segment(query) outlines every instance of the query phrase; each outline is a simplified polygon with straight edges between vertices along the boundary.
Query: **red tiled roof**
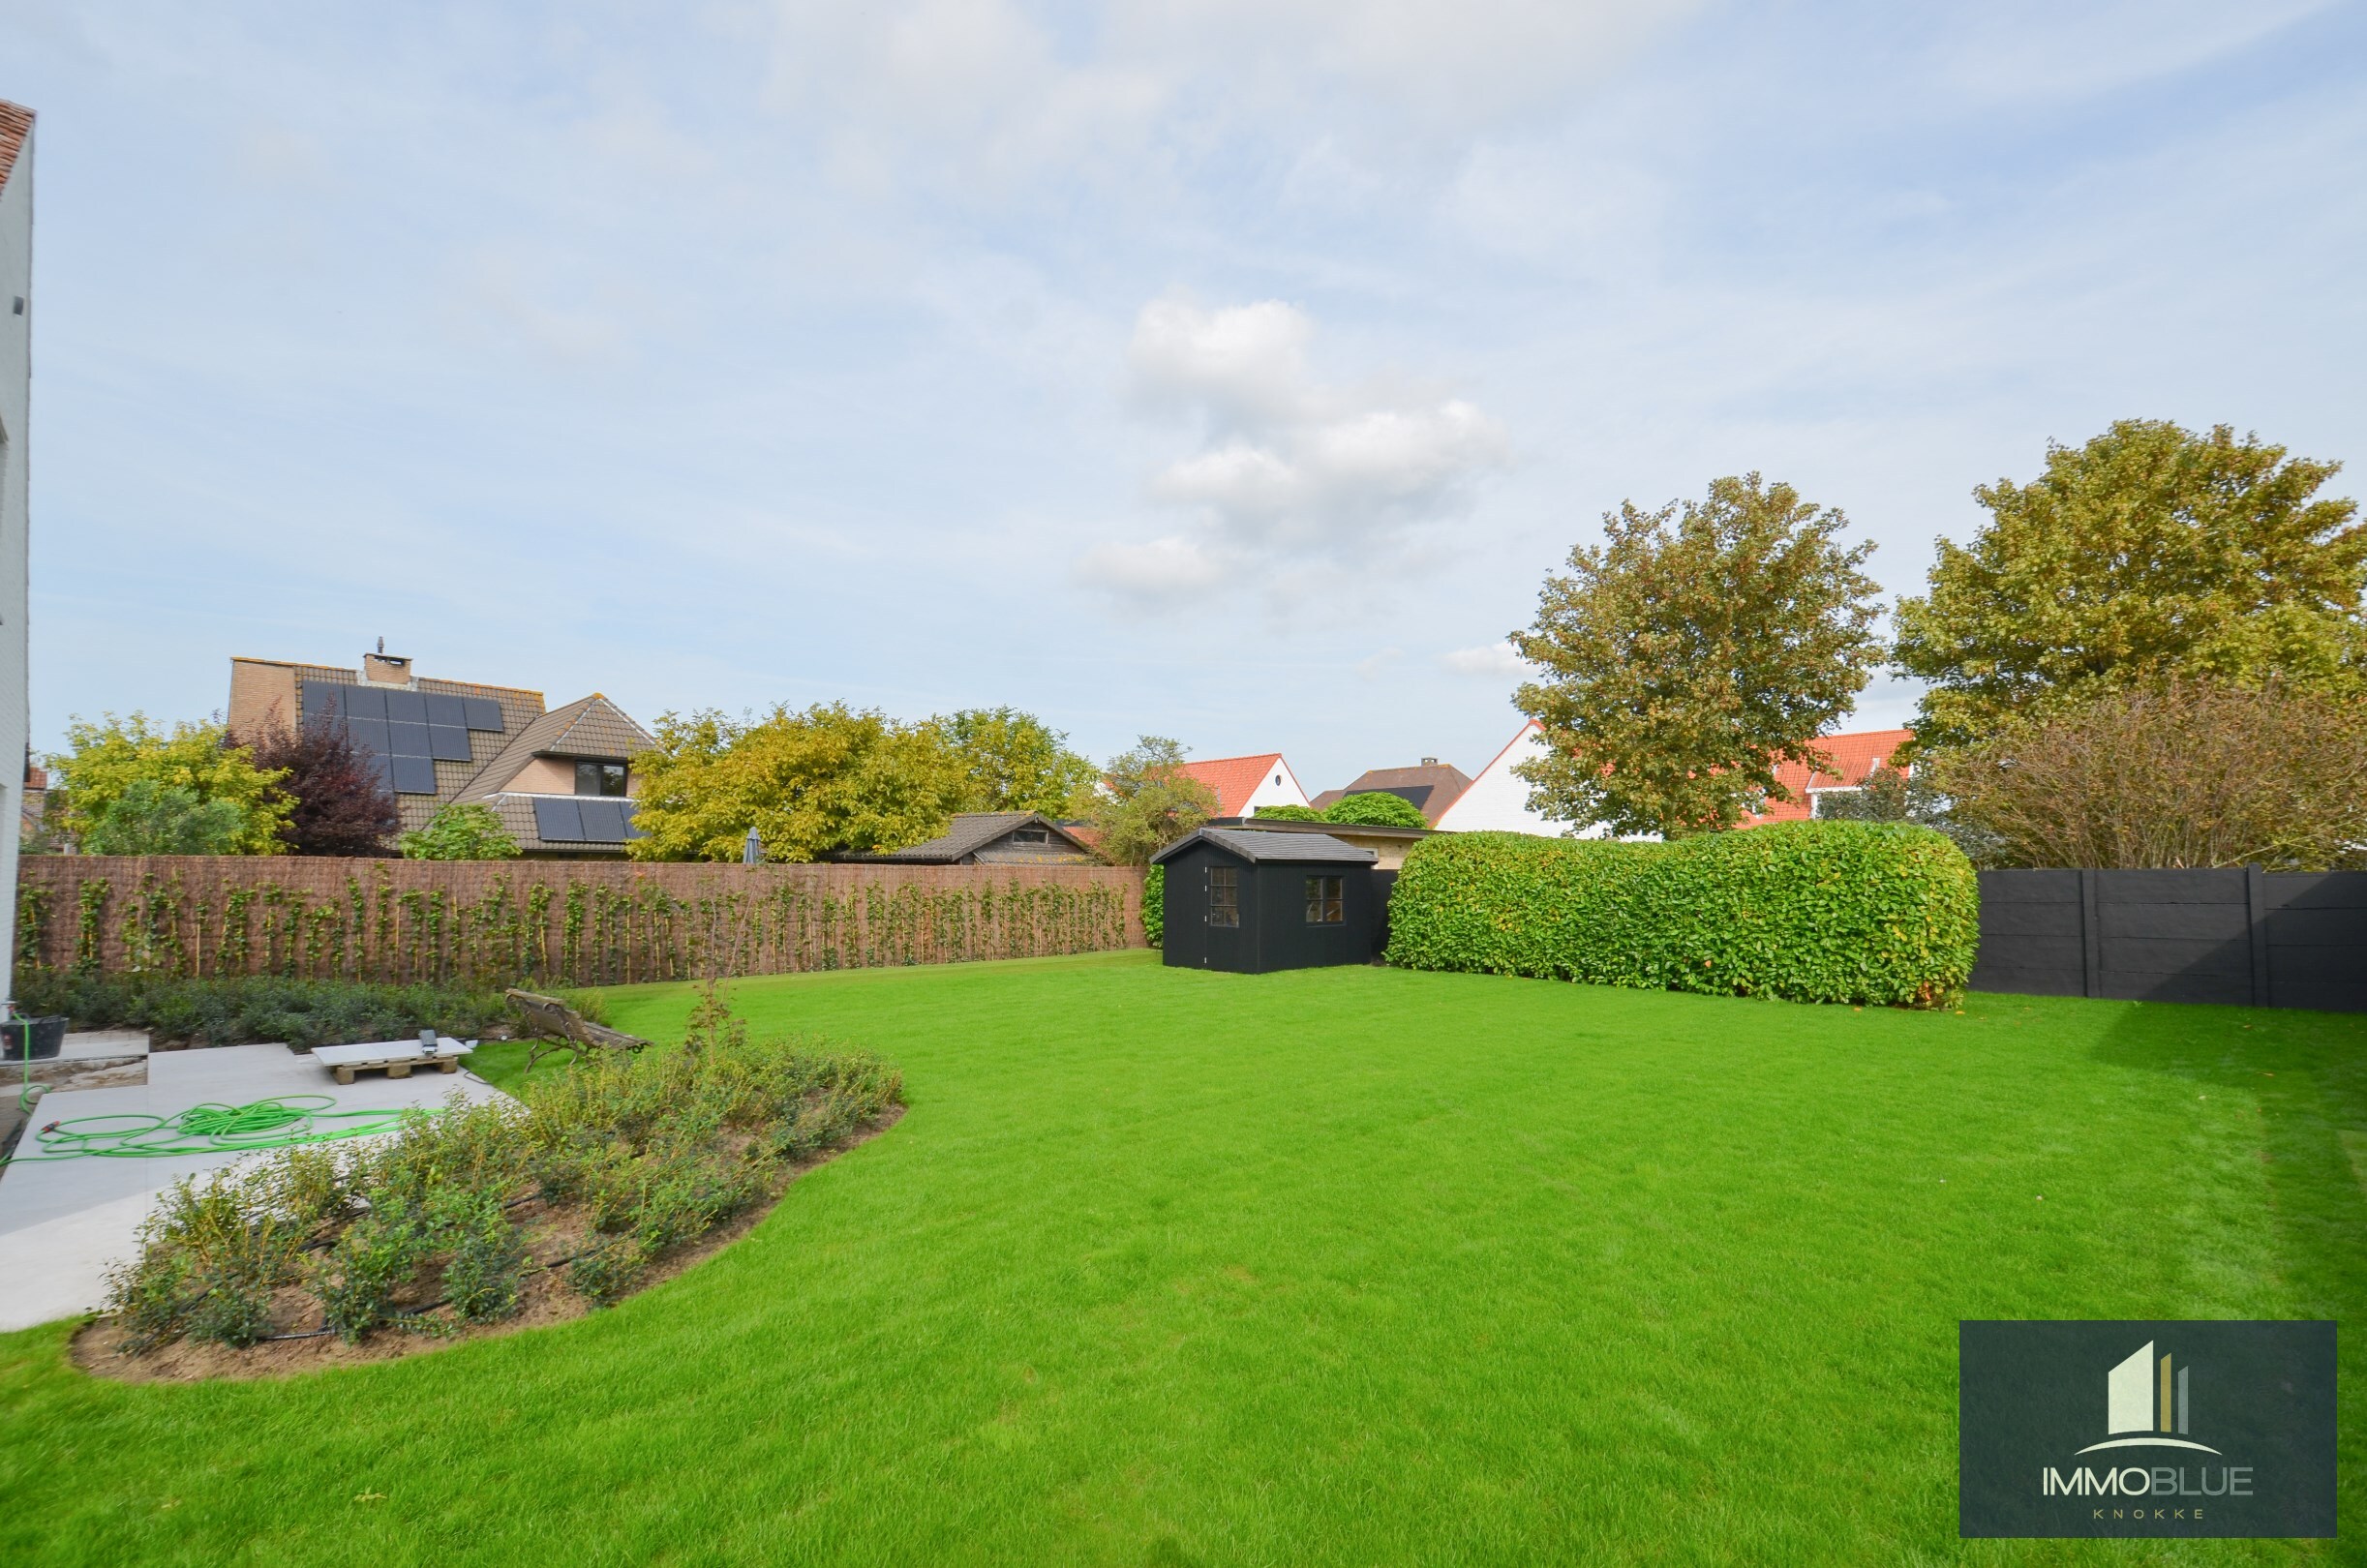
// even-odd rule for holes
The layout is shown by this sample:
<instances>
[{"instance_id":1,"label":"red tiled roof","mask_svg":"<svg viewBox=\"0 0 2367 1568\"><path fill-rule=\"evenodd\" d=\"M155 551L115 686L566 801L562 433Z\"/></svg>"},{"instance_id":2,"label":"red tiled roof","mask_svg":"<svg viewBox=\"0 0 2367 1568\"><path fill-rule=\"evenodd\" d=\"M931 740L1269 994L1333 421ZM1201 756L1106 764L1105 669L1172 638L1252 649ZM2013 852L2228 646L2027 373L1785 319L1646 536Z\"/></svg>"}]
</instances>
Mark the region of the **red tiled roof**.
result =
<instances>
[{"instance_id":1,"label":"red tiled roof","mask_svg":"<svg viewBox=\"0 0 2367 1568\"><path fill-rule=\"evenodd\" d=\"M1808 820L1814 807L1808 790L1860 785L1877 762L1886 762L1913 737L1909 729L1891 729L1820 737L1814 744L1833 761L1833 771L1814 770L1799 764L1786 764L1775 770L1777 778L1794 798L1786 801L1770 800L1762 813L1745 817L1742 827L1754 827L1779 822Z\"/></svg>"},{"instance_id":2,"label":"red tiled roof","mask_svg":"<svg viewBox=\"0 0 2367 1568\"><path fill-rule=\"evenodd\" d=\"M1279 752L1187 763L1178 770L1209 786L1218 796L1217 816L1242 816L1246 811L1249 799L1263 781L1281 766L1282 756Z\"/></svg>"},{"instance_id":3,"label":"red tiled roof","mask_svg":"<svg viewBox=\"0 0 2367 1568\"><path fill-rule=\"evenodd\" d=\"M5 185L32 129L35 117L32 110L6 101L0 101L0 187Z\"/></svg>"}]
</instances>

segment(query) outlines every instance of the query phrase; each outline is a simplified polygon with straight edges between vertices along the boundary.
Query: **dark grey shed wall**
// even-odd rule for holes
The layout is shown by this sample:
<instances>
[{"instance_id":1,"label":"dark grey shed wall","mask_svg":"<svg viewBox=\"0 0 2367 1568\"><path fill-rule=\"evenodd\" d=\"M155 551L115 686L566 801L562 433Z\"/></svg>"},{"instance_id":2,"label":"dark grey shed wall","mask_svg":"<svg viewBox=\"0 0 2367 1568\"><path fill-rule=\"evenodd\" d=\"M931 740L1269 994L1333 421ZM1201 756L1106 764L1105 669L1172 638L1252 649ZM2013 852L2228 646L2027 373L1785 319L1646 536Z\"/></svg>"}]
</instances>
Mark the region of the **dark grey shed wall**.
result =
<instances>
[{"instance_id":1,"label":"dark grey shed wall","mask_svg":"<svg viewBox=\"0 0 2367 1568\"><path fill-rule=\"evenodd\" d=\"M2191 870L2024 870L1981 872L1981 945L1971 983L1975 989L2043 995L2070 995L2367 1011L2367 872L2266 873L2251 868Z\"/></svg>"},{"instance_id":2,"label":"dark grey shed wall","mask_svg":"<svg viewBox=\"0 0 2367 1568\"><path fill-rule=\"evenodd\" d=\"M1166 965L1255 974L1297 968L1369 962L1377 950L1377 929L1381 925L1381 888L1370 865L1346 861L1245 861L1203 840L1166 860L1163 960ZM1320 875L1341 877L1345 919L1339 925L1310 925L1305 919L1306 878ZM1238 874L1240 926L1233 928L1211 927L1207 922L1209 870L1229 866Z\"/></svg>"}]
</instances>

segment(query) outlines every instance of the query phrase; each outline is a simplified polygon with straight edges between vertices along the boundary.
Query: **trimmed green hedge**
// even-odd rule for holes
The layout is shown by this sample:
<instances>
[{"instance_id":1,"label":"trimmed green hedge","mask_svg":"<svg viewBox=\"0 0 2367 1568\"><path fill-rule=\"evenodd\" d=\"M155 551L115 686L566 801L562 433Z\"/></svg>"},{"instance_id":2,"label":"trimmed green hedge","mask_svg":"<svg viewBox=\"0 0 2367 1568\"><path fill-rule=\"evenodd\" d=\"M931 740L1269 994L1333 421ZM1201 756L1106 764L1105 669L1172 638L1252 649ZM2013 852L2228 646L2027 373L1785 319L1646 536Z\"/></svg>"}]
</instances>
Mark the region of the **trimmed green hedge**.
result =
<instances>
[{"instance_id":1,"label":"trimmed green hedge","mask_svg":"<svg viewBox=\"0 0 2367 1568\"><path fill-rule=\"evenodd\" d=\"M1164 892L1165 865L1154 865L1147 869L1142 893L1141 914L1148 947L1163 948L1164 924Z\"/></svg>"},{"instance_id":2,"label":"trimmed green hedge","mask_svg":"<svg viewBox=\"0 0 2367 1568\"><path fill-rule=\"evenodd\" d=\"M1387 960L1400 967L1507 974L1645 988L1778 997L1792 1001L1936 1006L1968 980L1978 941L1978 891L1972 865L1947 837L1929 829L1899 824L1819 821L1709 834L1666 843L1582 841L1502 833L1441 834L1411 851L1391 896Z\"/></svg>"}]
</instances>

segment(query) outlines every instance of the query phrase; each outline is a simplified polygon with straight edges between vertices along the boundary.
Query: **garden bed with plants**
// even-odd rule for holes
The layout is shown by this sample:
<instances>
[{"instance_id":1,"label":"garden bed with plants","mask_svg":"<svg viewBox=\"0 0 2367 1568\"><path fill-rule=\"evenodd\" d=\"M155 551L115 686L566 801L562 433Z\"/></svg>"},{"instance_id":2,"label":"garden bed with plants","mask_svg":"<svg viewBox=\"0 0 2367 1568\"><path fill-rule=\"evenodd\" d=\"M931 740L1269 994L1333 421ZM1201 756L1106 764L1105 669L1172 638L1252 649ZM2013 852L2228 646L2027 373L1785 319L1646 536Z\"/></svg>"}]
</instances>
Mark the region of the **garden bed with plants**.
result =
<instances>
[{"instance_id":1,"label":"garden bed with plants","mask_svg":"<svg viewBox=\"0 0 2367 1568\"><path fill-rule=\"evenodd\" d=\"M461 1102L409 1117L396 1134L360 1144L306 1145L185 1180L169 1191L142 1232L138 1253L111 1276L108 1313L76 1337L75 1359L95 1373L133 1380L271 1376L344 1362L394 1358L468 1338L557 1322L619 1300L693 1265L753 1226L798 1174L892 1125L901 1112L901 1074L871 1057L794 1039L754 1041L712 994L704 1002L681 1049L592 1061L528 1081L521 1101Z\"/></svg>"},{"instance_id":2,"label":"garden bed with plants","mask_svg":"<svg viewBox=\"0 0 2367 1568\"><path fill-rule=\"evenodd\" d=\"M30 1015L65 1014L76 1029L137 1028L148 1031L157 1048L277 1042L304 1051L321 1045L412 1038L425 1026L459 1039L501 1038L516 1022L501 992L428 983L393 983L270 977L197 978L101 975L20 969L14 992L20 1012Z\"/></svg>"}]
</instances>

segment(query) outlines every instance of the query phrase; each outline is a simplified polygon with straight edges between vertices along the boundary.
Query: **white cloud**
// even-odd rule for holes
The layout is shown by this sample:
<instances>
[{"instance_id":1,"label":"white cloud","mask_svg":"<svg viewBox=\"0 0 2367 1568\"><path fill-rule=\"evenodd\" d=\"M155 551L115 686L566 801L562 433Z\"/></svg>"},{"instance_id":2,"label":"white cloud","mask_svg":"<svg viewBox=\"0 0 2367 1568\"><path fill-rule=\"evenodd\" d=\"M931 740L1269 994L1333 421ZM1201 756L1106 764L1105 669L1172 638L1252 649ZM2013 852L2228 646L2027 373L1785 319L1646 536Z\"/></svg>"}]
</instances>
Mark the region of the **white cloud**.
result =
<instances>
[{"instance_id":1,"label":"white cloud","mask_svg":"<svg viewBox=\"0 0 2367 1568\"><path fill-rule=\"evenodd\" d=\"M1191 512L1194 529L1126 557L1123 570L1105 553L1088 556L1087 579L1138 594L1134 579L1195 541L1196 587L1214 587L1205 563L1221 560L1229 565L1347 564L1349 554L1401 543L1412 531L1462 512L1477 480L1505 464L1508 442L1498 424L1468 400L1450 398L1406 407L1387 401L1383 392L1318 381L1307 360L1315 325L1303 312L1279 300L1211 310L1172 297L1144 306L1129 349L1130 398L1138 408L1200 422L1202 449L1169 465L1150 482L1153 499Z\"/></svg>"},{"instance_id":2,"label":"white cloud","mask_svg":"<svg viewBox=\"0 0 2367 1568\"><path fill-rule=\"evenodd\" d=\"M1535 667L1523 658L1508 641L1448 651L1440 659L1444 668L1456 675L1496 679L1527 679L1535 673Z\"/></svg>"},{"instance_id":3,"label":"white cloud","mask_svg":"<svg viewBox=\"0 0 2367 1568\"><path fill-rule=\"evenodd\" d=\"M1087 585L1134 601L1156 603L1186 599L1212 589L1226 578L1226 564L1216 552L1200 542L1172 535L1138 544L1106 543L1086 551L1077 564L1077 577Z\"/></svg>"}]
</instances>

